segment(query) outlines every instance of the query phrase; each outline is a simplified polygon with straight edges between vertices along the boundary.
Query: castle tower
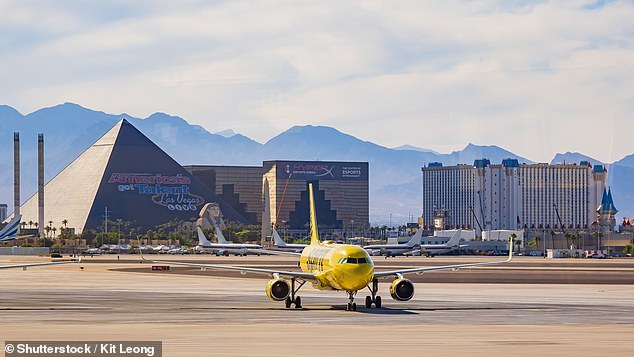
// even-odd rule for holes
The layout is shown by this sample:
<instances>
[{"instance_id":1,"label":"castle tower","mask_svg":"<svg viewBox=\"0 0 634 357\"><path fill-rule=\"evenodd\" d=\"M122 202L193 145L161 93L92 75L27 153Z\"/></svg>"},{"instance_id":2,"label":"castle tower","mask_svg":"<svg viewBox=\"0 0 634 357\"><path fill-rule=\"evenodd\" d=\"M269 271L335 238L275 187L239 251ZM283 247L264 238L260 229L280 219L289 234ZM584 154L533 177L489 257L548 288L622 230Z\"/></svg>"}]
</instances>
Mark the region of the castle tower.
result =
<instances>
[{"instance_id":1,"label":"castle tower","mask_svg":"<svg viewBox=\"0 0 634 357\"><path fill-rule=\"evenodd\" d=\"M618 212L613 202L610 188L609 187L607 191L603 189L603 194L601 204L597 209L599 225L599 229L602 234L606 236L609 232L613 232L616 224L616 217L615 217Z\"/></svg>"}]
</instances>

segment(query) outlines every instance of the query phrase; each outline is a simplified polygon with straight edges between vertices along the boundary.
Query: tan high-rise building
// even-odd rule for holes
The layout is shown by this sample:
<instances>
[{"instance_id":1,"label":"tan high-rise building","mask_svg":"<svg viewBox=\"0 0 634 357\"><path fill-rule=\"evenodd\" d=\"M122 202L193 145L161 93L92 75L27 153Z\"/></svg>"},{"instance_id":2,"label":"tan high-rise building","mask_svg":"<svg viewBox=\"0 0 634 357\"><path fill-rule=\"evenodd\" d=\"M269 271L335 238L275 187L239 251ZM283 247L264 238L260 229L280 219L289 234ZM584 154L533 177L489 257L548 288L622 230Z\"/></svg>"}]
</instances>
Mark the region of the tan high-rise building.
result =
<instances>
[{"instance_id":1,"label":"tan high-rise building","mask_svg":"<svg viewBox=\"0 0 634 357\"><path fill-rule=\"evenodd\" d=\"M432 226L435 212L441 209L446 211L445 229L461 228L481 230L554 229L579 230L588 229L596 219L596 210L600 203L605 184L605 171L602 165L591 166L587 163L577 164L520 164L514 159L503 160L502 164L491 164L488 159L474 161L474 165L461 165L444 167L439 163L432 163L422 169L423 177L423 221L426 226Z\"/></svg>"}]
</instances>

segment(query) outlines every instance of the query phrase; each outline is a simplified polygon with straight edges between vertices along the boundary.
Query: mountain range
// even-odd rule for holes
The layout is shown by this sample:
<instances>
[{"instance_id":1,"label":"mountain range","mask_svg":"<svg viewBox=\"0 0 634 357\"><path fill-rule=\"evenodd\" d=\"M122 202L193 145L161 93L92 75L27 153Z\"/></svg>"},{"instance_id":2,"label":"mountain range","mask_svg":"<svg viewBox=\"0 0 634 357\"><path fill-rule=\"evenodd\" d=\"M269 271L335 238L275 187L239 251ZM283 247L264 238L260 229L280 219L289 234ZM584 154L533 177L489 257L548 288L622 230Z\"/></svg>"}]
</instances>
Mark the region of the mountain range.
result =
<instances>
[{"instance_id":1,"label":"mountain range","mask_svg":"<svg viewBox=\"0 0 634 357\"><path fill-rule=\"evenodd\" d=\"M446 166L472 162L476 159L487 158L493 163L499 163L506 158L515 158L521 163L533 163L532 161L496 146L484 146L469 144L462 150L444 154L431 150L408 145L392 148L381 146L341 132L331 127L317 126L294 126L262 144L229 129L214 134L197 125L192 125L180 117L157 112L142 120L123 113L114 115L88 109L72 103L66 103L24 115L8 105L0 105L0 150L5 154L0 162L0 202L6 202L12 212L13 156L12 132L20 132L21 152L22 202L35 193L37 176L37 133L45 133L45 181L50 180L123 117L127 119L182 165L260 165L265 160L305 160L368 161L370 166L370 219L373 224L386 224L390 218L393 223L402 223L420 214L421 198L420 168L431 162L441 162ZM608 165L609 181L620 216L631 216L634 212L634 193L630 186L634 179L634 154ZM589 161L593 164L602 164L599 160L577 153L556 154L551 163Z\"/></svg>"}]
</instances>

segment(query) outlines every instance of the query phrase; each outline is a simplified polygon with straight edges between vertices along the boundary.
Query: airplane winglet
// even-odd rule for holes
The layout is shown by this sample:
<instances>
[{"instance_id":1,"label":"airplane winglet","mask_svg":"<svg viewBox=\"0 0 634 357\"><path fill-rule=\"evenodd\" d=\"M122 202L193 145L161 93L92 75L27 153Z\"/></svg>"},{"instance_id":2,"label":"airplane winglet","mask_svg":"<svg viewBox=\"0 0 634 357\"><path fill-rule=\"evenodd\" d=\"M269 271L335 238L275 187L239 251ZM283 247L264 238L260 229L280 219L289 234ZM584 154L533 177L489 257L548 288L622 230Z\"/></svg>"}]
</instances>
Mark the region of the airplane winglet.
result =
<instances>
[{"instance_id":1,"label":"airplane winglet","mask_svg":"<svg viewBox=\"0 0 634 357\"><path fill-rule=\"evenodd\" d=\"M143 255L143 249L140 249L139 247L139 253L142 260L141 263L145 261L147 261Z\"/></svg>"},{"instance_id":2,"label":"airplane winglet","mask_svg":"<svg viewBox=\"0 0 634 357\"><path fill-rule=\"evenodd\" d=\"M284 246L287 244L281 237L275 228L272 229L272 234L274 242L278 247L280 246Z\"/></svg>"}]
</instances>

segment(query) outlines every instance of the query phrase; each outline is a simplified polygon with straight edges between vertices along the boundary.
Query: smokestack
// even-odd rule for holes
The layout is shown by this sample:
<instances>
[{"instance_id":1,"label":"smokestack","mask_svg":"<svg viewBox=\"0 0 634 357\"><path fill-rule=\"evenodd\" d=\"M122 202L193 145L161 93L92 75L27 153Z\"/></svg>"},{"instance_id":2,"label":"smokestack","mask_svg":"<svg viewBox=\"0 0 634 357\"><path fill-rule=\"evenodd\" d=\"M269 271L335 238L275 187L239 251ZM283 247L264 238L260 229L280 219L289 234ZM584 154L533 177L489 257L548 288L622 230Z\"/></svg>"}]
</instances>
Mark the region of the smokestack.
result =
<instances>
[{"instance_id":1,"label":"smokestack","mask_svg":"<svg viewBox=\"0 0 634 357\"><path fill-rule=\"evenodd\" d=\"M14 217L20 216L20 157L20 153L19 132L14 132Z\"/></svg>"},{"instance_id":2,"label":"smokestack","mask_svg":"<svg viewBox=\"0 0 634 357\"><path fill-rule=\"evenodd\" d=\"M44 136L40 133L38 136L38 220L39 236L42 237L44 236L44 229L45 225L44 216Z\"/></svg>"}]
</instances>

